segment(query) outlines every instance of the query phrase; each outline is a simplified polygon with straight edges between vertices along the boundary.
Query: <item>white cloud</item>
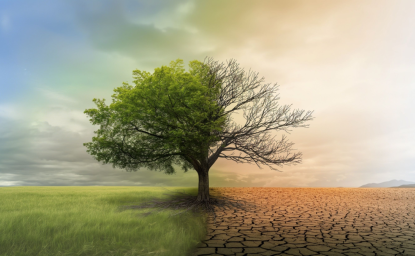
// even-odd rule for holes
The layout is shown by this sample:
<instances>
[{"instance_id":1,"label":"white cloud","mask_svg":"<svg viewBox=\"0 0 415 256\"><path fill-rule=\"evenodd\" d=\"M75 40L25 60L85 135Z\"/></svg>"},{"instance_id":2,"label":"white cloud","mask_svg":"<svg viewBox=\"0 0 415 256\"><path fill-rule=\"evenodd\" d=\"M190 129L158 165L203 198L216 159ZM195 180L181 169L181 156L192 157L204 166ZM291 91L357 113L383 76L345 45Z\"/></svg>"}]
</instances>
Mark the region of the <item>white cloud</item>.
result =
<instances>
[{"instance_id":1,"label":"white cloud","mask_svg":"<svg viewBox=\"0 0 415 256\"><path fill-rule=\"evenodd\" d=\"M51 127L58 127L66 131L82 134L86 132L91 132L97 128L91 125L86 115L82 111L72 110L65 107L56 106L43 110L42 116L37 116L36 120L30 123L30 127L31 127L43 132Z\"/></svg>"},{"instance_id":2,"label":"white cloud","mask_svg":"<svg viewBox=\"0 0 415 256\"><path fill-rule=\"evenodd\" d=\"M190 13L195 10L195 5L193 1L190 1L183 3L178 6L176 10L177 10L178 14L180 14L185 15Z\"/></svg>"},{"instance_id":3,"label":"white cloud","mask_svg":"<svg viewBox=\"0 0 415 256\"><path fill-rule=\"evenodd\" d=\"M0 173L0 186L13 186L18 185L19 182L14 180L13 180L16 175L11 174L7 173Z\"/></svg>"},{"instance_id":4,"label":"white cloud","mask_svg":"<svg viewBox=\"0 0 415 256\"><path fill-rule=\"evenodd\" d=\"M0 105L0 117L1 117L9 119L15 119L19 118L19 114L15 106L3 104L4 105Z\"/></svg>"},{"instance_id":5,"label":"white cloud","mask_svg":"<svg viewBox=\"0 0 415 256\"><path fill-rule=\"evenodd\" d=\"M89 122L87 117L79 107L80 102L73 98L63 94L47 89L41 88L37 88L43 97L46 104L46 106L38 107L36 112L34 122L31 124L34 125L41 123L47 123L52 126L61 128L67 131L76 132L81 132L86 130L90 130L92 127Z\"/></svg>"},{"instance_id":6,"label":"white cloud","mask_svg":"<svg viewBox=\"0 0 415 256\"><path fill-rule=\"evenodd\" d=\"M62 94L46 89L42 88L38 88L38 89L42 94L42 95L46 97L50 100L61 103L61 102L70 103L77 103L77 101L72 98Z\"/></svg>"}]
</instances>

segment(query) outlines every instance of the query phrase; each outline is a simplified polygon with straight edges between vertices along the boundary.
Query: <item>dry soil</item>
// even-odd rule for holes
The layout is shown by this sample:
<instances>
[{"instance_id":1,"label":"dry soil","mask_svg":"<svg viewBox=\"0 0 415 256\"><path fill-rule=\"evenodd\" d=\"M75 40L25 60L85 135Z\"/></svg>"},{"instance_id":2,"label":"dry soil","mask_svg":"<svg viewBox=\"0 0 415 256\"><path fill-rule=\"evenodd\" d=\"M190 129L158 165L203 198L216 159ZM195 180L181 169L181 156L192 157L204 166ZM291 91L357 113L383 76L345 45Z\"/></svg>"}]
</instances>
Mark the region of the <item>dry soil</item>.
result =
<instances>
[{"instance_id":1,"label":"dry soil","mask_svg":"<svg viewBox=\"0 0 415 256\"><path fill-rule=\"evenodd\" d=\"M345 255L410 255L415 256L415 188L261 188L211 188L211 194L222 195L245 201L246 209L231 208L217 213L216 223L211 215L208 221L208 234L206 238L192 255L235 255L239 256L268 255L326 255L330 256Z\"/></svg>"}]
</instances>

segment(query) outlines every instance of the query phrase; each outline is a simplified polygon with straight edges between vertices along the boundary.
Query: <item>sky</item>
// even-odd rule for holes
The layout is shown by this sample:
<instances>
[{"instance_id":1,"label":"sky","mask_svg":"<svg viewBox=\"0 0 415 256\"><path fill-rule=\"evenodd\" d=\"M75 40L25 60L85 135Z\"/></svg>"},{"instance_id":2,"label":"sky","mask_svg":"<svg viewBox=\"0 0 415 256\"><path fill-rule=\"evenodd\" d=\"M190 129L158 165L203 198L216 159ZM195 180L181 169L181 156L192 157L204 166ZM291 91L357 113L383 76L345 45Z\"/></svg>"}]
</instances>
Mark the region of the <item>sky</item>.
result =
<instances>
[{"instance_id":1,"label":"sky","mask_svg":"<svg viewBox=\"0 0 415 256\"><path fill-rule=\"evenodd\" d=\"M113 89L133 80L132 71L136 69L151 71L180 57L185 63L210 57L221 62L234 59L246 70L251 69L264 77L266 82L279 85L280 104L292 104L292 108L315 111L309 128L297 128L287 135L296 150L303 153L302 164L281 167L279 172L249 164L239 164L221 159L209 171L211 187L356 187L368 183L399 179L415 181L415 100L415 2L411 0L391 1L375 0L309 1L283 0L279 1L157 0L148 1L128 0L37 0L1 0L0 5L0 186L181 186L196 187L198 180L196 171L185 173L178 167L174 176L142 169L130 172L99 163L87 154L83 143L91 141L97 126L93 126L83 111L94 106L92 98L111 99Z\"/></svg>"}]
</instances>

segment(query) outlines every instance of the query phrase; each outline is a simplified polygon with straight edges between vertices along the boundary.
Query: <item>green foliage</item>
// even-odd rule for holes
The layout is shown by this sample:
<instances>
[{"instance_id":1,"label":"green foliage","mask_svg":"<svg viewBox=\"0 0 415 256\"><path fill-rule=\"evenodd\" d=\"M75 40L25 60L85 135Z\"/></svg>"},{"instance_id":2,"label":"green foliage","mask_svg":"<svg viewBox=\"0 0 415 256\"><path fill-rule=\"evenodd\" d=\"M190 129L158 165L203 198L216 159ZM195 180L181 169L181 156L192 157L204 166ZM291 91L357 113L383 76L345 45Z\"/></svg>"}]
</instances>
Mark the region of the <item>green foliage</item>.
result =
<instances>
[{"instance_id":1,"label":"green foliage","mask_svg":"<svg viewBox=\"0 0 415 256\"><path fill-rule=\"evenodd\" d=\"M216 134L224 128L226 118L216 101L221 89L220 83L211 88L206 80L209 72L208 66L198 61L190 61L189 66L189 72L185 71L183 61L179 59L171 62L169 67L165 66L155 69L153 74L145 71L133 70L134 86L126 83L114 90L111 105L106 105L104 99L94 99L97 108L84 110L93 125L101 125L91 142L83 144L87 147L87 152L105 164L111 163L115 167L119 167L134 171L141 167L146 167L152 170L161 170L168 174L175 173L172 164L181 165L185 171L193 167L189 162L189 158L201 159L207 158L209 146L219 140Z\"/></svg>"}]
</instances>

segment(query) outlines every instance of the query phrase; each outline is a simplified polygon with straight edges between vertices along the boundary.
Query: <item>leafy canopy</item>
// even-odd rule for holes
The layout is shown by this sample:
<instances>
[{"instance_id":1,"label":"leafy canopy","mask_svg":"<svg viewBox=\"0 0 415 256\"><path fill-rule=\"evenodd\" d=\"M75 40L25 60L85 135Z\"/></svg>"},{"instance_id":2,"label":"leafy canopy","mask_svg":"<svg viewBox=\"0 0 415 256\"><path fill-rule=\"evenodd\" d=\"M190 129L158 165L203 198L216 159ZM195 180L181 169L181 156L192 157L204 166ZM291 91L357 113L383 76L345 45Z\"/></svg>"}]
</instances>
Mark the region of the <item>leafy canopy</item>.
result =
<instances>
[{"instance_id":1,"label":"leafy canopy","mask_svg":"<svg viewBox=\"0 0 415 256\"><path fill-rule=\"evenodd\" d=\"M224 129L226 118L216 100L221 91L221 84L212 85L206 80L209 67L201 62L195 60L189 63L189 72L185 71L183 61L179 59L171 62L169 67L164 66L155 69L153 73L137 70L133 71L134 85L125 84L115 89L110 106L105 104L105 99L92 99L98 108L88 109L83 112L88 115L92 124L100 126L91 142L83 144L87 147L87 152L97 160L105 164L112 163L113 167L121 167L130 171L145 167L154 170L164 171L168 174L175 173L172 164L180 164L185 171L194 167L189 163L194 159L207 158L209 146L218 141L217 134Z\"/></svg>"}]
</instances>

